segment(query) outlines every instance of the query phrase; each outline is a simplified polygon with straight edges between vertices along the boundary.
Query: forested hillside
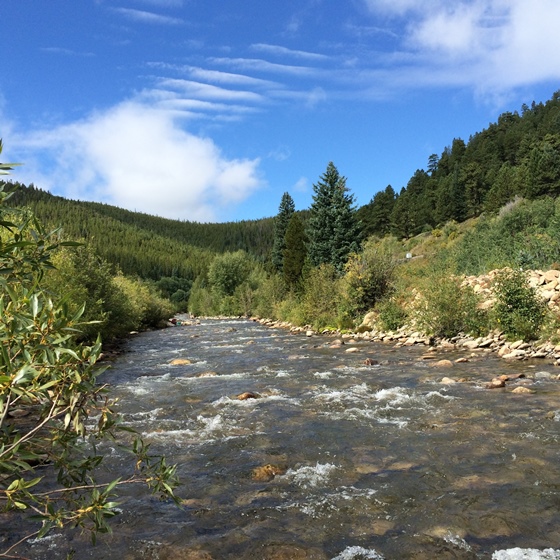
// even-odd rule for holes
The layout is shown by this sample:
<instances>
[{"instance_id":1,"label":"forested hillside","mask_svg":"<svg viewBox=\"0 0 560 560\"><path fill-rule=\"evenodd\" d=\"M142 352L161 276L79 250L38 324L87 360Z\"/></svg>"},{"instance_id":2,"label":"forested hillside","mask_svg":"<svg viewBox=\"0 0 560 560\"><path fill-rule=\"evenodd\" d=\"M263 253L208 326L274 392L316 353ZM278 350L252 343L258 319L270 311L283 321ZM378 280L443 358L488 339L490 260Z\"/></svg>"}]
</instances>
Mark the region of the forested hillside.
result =
<instances>
[{"instance_id":1,"label":"forested hillside","mask_svg":"<svg viewBox=\"0 0 560 560\"><path fill-rule=\"evenodd\" d=\"M33 186L26 186L14 183L18 188L10 200L11 205L29 207L42 222L53 228L61 227L66 238L84 240L95 248L96 252L111 262L117 264L125 274L132 274L156 280L166 276L179 276L192 280L208 267L209 262L215 254L230 251L244 250L260 261L264 261L269 257L272 246L273 218L266 218L259 220L208 224L167 219L127 210L101 203L70 200L54 195Z\"/></svg>"},{"instance_id":2,"label":"forested hillside","mask_svg":"<svg viewBox=\"0 0 560 560\"><path fill-rule=\"evenodd\" d=\"M521 112L506 112L484 130L472 136L467 143L458 137L439 155L433 154L428 157L427 170L417 170L406 186L398 193L390 186L374 195L370 203L358 210L366 235L385 235L391 233L402 238L412 236L452 220L460 222L485 212L493 212L517 196L532 200L546 195L553 196L560 194L560 90L548 102L522 106Z\"/></svg>"}]
</instances>

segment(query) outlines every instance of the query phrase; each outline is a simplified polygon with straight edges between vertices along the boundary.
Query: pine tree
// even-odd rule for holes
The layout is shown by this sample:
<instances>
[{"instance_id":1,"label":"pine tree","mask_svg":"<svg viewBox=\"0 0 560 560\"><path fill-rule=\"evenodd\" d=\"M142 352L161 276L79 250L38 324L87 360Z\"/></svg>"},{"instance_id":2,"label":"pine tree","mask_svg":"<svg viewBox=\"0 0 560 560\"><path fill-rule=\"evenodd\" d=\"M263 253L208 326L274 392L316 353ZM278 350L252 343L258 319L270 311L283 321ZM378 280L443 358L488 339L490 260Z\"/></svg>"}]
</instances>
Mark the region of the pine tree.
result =
<instances>
[{"instance_id":1,"label":"pine tree","mask_svg":"<svg viewBox=\"0 0 560 560\"><path fill-rule=\"evenodd\" d=\"M282 197L278 214L275 219L274 224L274 241L272 251L272 262L276 270L281 271L283 266L285 243L285 236L290 221L295 211L295 205L293 200L289 193L285 192Z\"/></svg>"},{"instance_id":2,"label":"pine tree","mask_svg":"<svg viewBox=\"0 0 560 560\"><path fill-rule=\"evenodd\" d=\"M302 273L307 254L305 229L303 223L298 214L294 214L290 220L285 237L285 248L283 254L283 276L287 285L291 287L296 286L302 277Z\"/></svg>"},{"instance_id":3,"label":"pine tree","mask_svg":"<svg viewBox=\"0 0 560 560\"><path fill-rule=\"evenodd\" d=\"M353 195L349 194L346 185L346 178L339 175L338 171L331 161L327 167L326 172L320 177L320 181L313 187L315 192L310 210L307 233L309 240L308 250L311 264L315 266L325 263L331 264L341 273L350 253L359 251L361 240L360 224L357 219Z\"/></svg>"}]
</instances>

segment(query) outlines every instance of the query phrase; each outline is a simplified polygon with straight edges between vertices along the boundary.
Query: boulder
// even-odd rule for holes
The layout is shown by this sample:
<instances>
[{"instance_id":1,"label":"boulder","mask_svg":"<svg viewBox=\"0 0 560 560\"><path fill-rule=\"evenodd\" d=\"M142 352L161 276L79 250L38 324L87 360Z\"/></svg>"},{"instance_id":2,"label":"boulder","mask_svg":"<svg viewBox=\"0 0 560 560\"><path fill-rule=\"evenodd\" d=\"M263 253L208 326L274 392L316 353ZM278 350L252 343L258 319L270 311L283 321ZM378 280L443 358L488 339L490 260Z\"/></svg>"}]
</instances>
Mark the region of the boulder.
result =
<instances>
[{"instance_id":1,"label":"boulder","mask_svg":"<svg viewBox=\"0 0 560 560\"><path fill-rule=\"evenodd\" d=\"M521 394L528 394L533 393L533 391L527 387L519 386L520 387L516 387L512 392L512 393Z\"/></svg>"},{"instance_id":2,"label":"boulder","mask_svg":"<svg viewBox=\"0 0 560 560\"><path fill-rule=\"evenodd\" d=\"M447 359L441 359L431 365L434 367L452 367L454 363Z\"/></svg>"},{"instance_id":3,"label":"boulder","mask_svg":"<svg viewBox=\"0 0 560 560\"><path fill-rule=\"evenodd\" d=\"M173 359L170 363L170 365L190 365L192 362L188 359L180 358L176 358L178 359Z\"/></svg>"},{"instance_id":4,"label":"boulder","mask_svg":"<svg viewBox=\"0 0 560 560\"><path fill-rule=\"evenodd\" d=\"M492 389L501 388L505 387L505 382L506 381L500 378L494 378L493 380L486 384L486 389Z\"/></svg>"},{"instance_id":5,"label":"boulder","mask_svg":"<svg viewBox=\"0 0 560 560\"><path fill-rule=\"evenodd\" d=\"M365 365L370 366L374 366L379 365L379 362L377 360L370 358L366 358L363 363Z\"/></svg>"},{"instance_id":6,"label":"boulder","mask_svg":"<svg viewBox=\"0 0 560 560\"><path fill-rule=\"evenodd\" d=\"M286 473L286 469L277 465L268 464L254 468L251 476L252 480L262 482L267 482L273 479L276 475L280 475Z\"/></svg>"},{"instance_id":7,"label":"boulder","mask_svg":"<svg viewBox=\"0 0 560 560\"><path fill-rule=\"evenodd\" d=\"M445 384L453 384L457 383L457 381L453 379L448 377L445 377L441 379L440 383Z\"/></svg>"},{"instance_id":8,"label":"boulder","mask_svg":"<svg viewBox=\"0 0 560 560\"><path fill-rule=\"evenodd\" d=\"M241 400L256 399L261 397L256 393L250 392L244 392L236 396L236 399Z\"/></svg>"}]
</instances>

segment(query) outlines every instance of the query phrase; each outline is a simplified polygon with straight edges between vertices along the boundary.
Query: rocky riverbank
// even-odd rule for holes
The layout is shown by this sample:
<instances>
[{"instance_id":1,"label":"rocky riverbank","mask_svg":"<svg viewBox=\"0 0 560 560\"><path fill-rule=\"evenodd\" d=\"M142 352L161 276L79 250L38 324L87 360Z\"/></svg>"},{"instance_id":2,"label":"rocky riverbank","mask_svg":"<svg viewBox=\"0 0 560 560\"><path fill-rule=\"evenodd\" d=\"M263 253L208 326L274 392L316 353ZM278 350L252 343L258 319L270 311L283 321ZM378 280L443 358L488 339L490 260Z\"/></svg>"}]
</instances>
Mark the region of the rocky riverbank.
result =
<instances>
[{"instance_id":1,"label":"rocky riverbank","mask_svg":"<svg viewBox=\"0 0 560 560\"><path fill-rule=\"evenodd\" d=\"M287 329L294 333L304 334L309 337L321 334L335 334L344 338L389 343L397 347L422 344L435 350L439 349L463 349L475 352L493 352L505 360L522 360L537 359L560 367L560 344L547 340L542 340L529 343L522 340L511 341L499 330L480 337L473 337L462 335L447 339L428 336L408 324L395 331L387 332L379 329L376 321L377 317L375 311L366 315L356 332L341 332L328 329L318 332L307 326L299 327L287 322L255 317L253 319L268 327ZM530 285L553 313L560 314L560 271L556 270L543 271L535 270L529 272L528 280ZM480 308L490 309L494 303L492 288L493 281L500 271L494 270L485 275L465 277L464 283L470 286L481 298Z\"/></svg>"}]
</instances>

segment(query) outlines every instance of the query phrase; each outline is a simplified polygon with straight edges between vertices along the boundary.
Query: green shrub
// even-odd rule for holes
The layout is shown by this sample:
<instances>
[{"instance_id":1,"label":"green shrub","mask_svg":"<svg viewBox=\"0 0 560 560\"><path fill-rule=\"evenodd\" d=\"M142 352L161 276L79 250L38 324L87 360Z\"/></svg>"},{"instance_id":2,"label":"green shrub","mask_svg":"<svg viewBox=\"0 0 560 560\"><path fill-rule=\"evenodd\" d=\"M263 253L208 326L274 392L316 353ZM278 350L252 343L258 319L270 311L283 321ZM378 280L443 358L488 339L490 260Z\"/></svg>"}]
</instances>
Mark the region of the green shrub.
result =
<instances>
[{"instance_id":1,"label":"green shrub","mask_svg":"<svg viewBox=\"0 0 560 560\"><path fill-rule=\"evenodd\" d=\"M537 296L536 290L529 285L526 272L518 270L504 270L496 276L493 286L496 301L494 305L492 315L497 327L501 330L510 338L529 340L537 339L547 316L547 308L545 302Z\"/></svg>"},{"instance_id":2,"label":"green shrub","mask_svg":"<svg viewBox=\"0 0 560 560\"><path fill-rule=\"evenodd\" d=\"M486 330L488 325L486 312L478 307L479 299L470 286L463 285L460 278L448 276L436 276L430 278L423 290L421 299L415 310L417 325L427 334L431 334L440 337L453 337L462 333L480 335Z\"/></svg>"},{"instance_id":3,"label":"green shrub","mask_svg":"<svg viewBox=\"0 0 560 560\"><path fill-rule=\"evenodd\" d=\"M351 255L345 267L345 275L342 282L344 297L348 313L352 316L361 315L374 307L376 303L393 289L395 270L397 262L392 253L373 241L367 241L361 253Z\"/></svg>"},{"instance_id":4,"label":"green shrub","mask_svg":"<svg viewBox=\"0 0 560 560\"><path fill-rule=\"evenodd\" d=\"M304 281L304 291L301 302L301 309L304 324L312 324L314 328L321 329L329 325L336 325L339 321L339 316L341 300L338 275L334 266L330 264L323 264L319 266L311 269L308 273Z\"/></svg>"},{"instance_id":5,"label":"green shrub","mask_svg":"<svg viewBox=\"0 0 560 560\"><path fill-rule=\"evenodd\" d=\"M388 298L379 302L375 309L378 313L378 323L382 330L387 331L395 331L404 326L408 318L408 313L394 298Z\"/></svg>"},{"instance_id":6,"label":"green shrub","mask_svg":"<svg viewBox=\"0 0 560 560\"><path fill-rule=\"evenodd\" d=\"M120 484L144 481L157 494L173 497L173 489L177 484L174 467L167 467L163 457L151 457L140 438L131 443L131 475L108 483L98 446L104 441L115 441L119 431L119 417L104 385L97 381L102 370L96 363L101 351L100 339L90 346L75 342L82 322L83 305L74 311L67 301L59 301L43 288L45 270L51 267L52 251L58 246L55 236L47 234L30 212L23 212L18 216L5 212L5 200L9 197L0 181L0 504L3 515L12 514L29 528L26 538L46 535L52 528L79 527L91 531L92 536L109 531L108 520L116 514L115 498ZM1 552L0 556L15 558L17 544ZM38 491L42 481L49 481Z\"/></svg>"}]
</instances>

